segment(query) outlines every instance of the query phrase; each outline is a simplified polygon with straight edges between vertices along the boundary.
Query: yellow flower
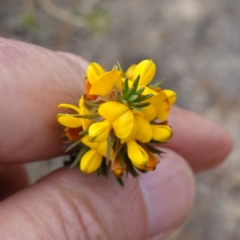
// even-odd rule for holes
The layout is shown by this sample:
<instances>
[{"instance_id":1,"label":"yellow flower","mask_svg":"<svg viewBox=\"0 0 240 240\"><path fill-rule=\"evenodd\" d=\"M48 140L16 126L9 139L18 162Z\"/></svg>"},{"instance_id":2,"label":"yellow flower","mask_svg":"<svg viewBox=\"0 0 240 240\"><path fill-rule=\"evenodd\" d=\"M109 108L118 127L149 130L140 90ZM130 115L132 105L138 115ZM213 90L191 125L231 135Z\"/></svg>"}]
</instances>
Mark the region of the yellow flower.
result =
<instances>
[{"instance_id":1,"label":"yellow flower","mask_svg":"<svg viewBox=\"0 0 240 240\"><path fill-rule=\"evenodd\" d=\"M121 143L123 143L129 141L134 140L134 139L139 141L145 143L149 142L152 138L153 134L152 129L150 124L141 112L135 111L133 111L134 115L133 126L132 130L128 137L126 138L121 139Z\"/></svg>"},{"instance_id":2,"label":"yellow flower","mask_svg":"<svg viewBox=\"0 0 240 240\"><path fill-rule=\"evenodd\" d=\"M171 106L174 104L177 98L177 96L176 92L175 92L171 90L163 90L167 97Z\"/></svg>"},{"instance_id":3,"label":"yellow flower","mask_svg":"<svg viewBox=\"0 0 240 240\"><path fill-rule=\"evenodd\" d=\"M82 172L87 173L91 173L97 170L100 166L102 162L102 155L100 155L95 149L91 149L85 153L82 158L80 164L80 168Z\"/></svg>"},{"instance_id":4,"label":"yellow flower","mask_svg":"<svg viewBox=\"0 0 240 240\"><path fill-rule=\"evenodd\" d=\"M175 92L171 90L163 90L160 88L155 89L151 89L147 86L152 80L156 72L156 66L154 62L152 60L148 59L149 60L144 60L140 62L137 66L133 65L127 70L126 75L132 80L136 79L139 75L140 77L139 83L138 85L138 89L142 87L146 88L145 89L142 94L145 95L149 94L153 94L153 97L149 98L144 102L150 102L151 104L143 109L145 116L148 121L151 121L157 118L163 121L167 119L169 113L170 107L176 100L176 96L177 96ZM129 84L131 88L133 82L129 80Z\"/></svg>"},{"instance_id":5,"label":"yellow flower","mask_svg":"<svg viewBox=\"0 0 240 240\"><path fill-rule=\"evenodd\" d=\"M156 71L156 66L152 59L148 59L140 62L136 67L134 72L134 76L133 79L136 79L140 74L140 78L139 85L141 86L145 86L149 84L152 80L155 75Z\"/></svg>"},{"instance_id":6,"label":"yellow flower","mask_svg":"<svg viewBox=\"0 0 240 240\"><path fill-rule=\"evenodd\" d=\"M166 125L151 125L152 130L153 134L152 139L157 141L160 142L166 142L170 140L172 136L173 130L172 132L172 128Z\"/></svg>"},{"instance_id":7,"label":"yellow flower","mask_svg":"<svg viewBox=\"0 0 240 240\"><path fill-rule=\"evenodd\" d=\"M96 142L92 142L88 140L89 136L84 136L81 140L81 142L90 148L83 156L80 162L80 169L85 173L91 173L97 170L100 166L102 162L103 157L106 157L107 153L107 141L102 142L100 143ZM110 155L110 160L112 160L114 155L113 150L111 150Z\"/></svg>"},{"instance_id":8,"label":"yellow flower","mask_svg":"<svg viewBox=\"0 0 240 240\"><path fill-rule=\"evenodd\" d=\"M102 156L106 157L107 155L107 141L101 142L101 143L93 141L89 141L89 136L87 135L85 136L81 139L81 141L82 143L90 148L95 150ZM110 155L110 160L112 160L114 155L113 150L111 150Z\"/></svg>"},{"instance_id":9,"label":"yellow flower","mask_svg":"<svg viewBox=\"0 0 240 240\"><path fill-rule=\"evenodd\" d=\"M143 153L145 158L147 155L147 159L145 163L143 164L139 163L139 161L132 161L132 158L131 160L135 167L137 167L137 168L142 170L151 171L155 169L157 165L160 161L158 157L154 154L147 150L142 148L141 152L142 151L144 151Z\"/></svg>"},{"instance_id":10,"label":"yellow flower","mask_svg":"<svg viewBox=\"0 0 240 240\"><path fill-rule=\"evenodd\" d=\"M158 95L154 96L147 100L147 102L150 102L150 105L144 108L143 111L144 114L146 118L150 121L154 120L156 118L161 119L159 120L165 121L167 118L169 114L170 108L170 103L167 96L165 92L159 88L157 91Z\"/></svg>"},{"instance_id":11,"label":"yellow flower","mask_svg":"<svg viewBox=\"0 0 240 240\"><path fill-rule=\"evenodd\" d=\"M86 129L87 129L92 122L92 120L84 118L78 118L74 116L76 114L58 114L57 117L58 122L62 125L69 128L75 128L82 127L84 131ZM86 107L84 105L84 96L82 96L79 101L79 107L77 107L71 104L59 104L58 107L61 108L65 108L73 110L78 114L81 115L86 115L90 114L90 113Z\"/></svg>"},{"instance_id":12,"label":"yellow flower","mask_svg":"<svg viewBox=\"0 0 240 240\"><path fill-rule=\"evenodd\" d=\"M165 121L167 118L168 117L171 105L173 105L176 100L177 95L174 91L170 90L162 90L161 88L157 88L156 91L159 94L157 95L152 97L145 102L150 102L150 105L144 108L143 111L144 114L147 120L150 121L154 120L156 118L161 119L159 120Z\"/></svg>"},{"instance_id":13,"label":"yellow flower","mask_svg":"<svg viewBox=\"0 0 240 240\"><path fill-rule=\"evenodd\" d=\"M125 105L121 103L113 101L110 101L105 103L101 104L98 110L98 113L107 120L111 124L116 136L121 139L124 138L128 137L133 127L133 121L134 117L132 111Z\"/></svg>"},{"instance_id":14,"label":"yellow flower","mask_svg":"<svg viewBox=\"0 0 240 240\"><path fill-rule=\"evenodd\" d=\"M167 118L169 114L170 108L176 100L177 94L171 90L164 90L160 88L155 84L149 85L153 78L156 72L156 66L152 59L146 59L137 64L130 66L125 73L118 62L110 71L106 71L97 63L91 62L87 68L85 84L85 95L80 98L78 106L67 104L61 104L57 107L73 110L76 113L62 113L57 116L58 122L65 127L64 134L68 139L69 146L66 151L73 149L72 157L76 157L71 167L74 168L78 164L81 171L85 173L91 173L97 170L97 174L107 176L107 172L110 168L120 184L122 185L121 176L126 172L136 176L138 175L138 171L150 171L155 169L160 160L154 153L162 154L154 145L149 145L154 142L165 143L171 139L173 132L171 127L167 126Z\"/></svg>"},{"instance_id":15,"label":"yellow flower","mask_svg":"<svg viewBox=\"0 0 240 240\"><path fill-rule=\"evenodd\" d=\"M133 79L134 77L134 72L136 68L137 64L134 64L130 66L125 73L125 74L128 78L130 80L135 80Z\"/></svg>"},{"instance_id":16,"label":"yellow flower","mask_svg":"<svg viewBox=\"0 0 240 240\"><path fill-rule=\"evenodd\" d=\"M138 85L138 89L142 87L144 87L144 90L142 94L145 95L149 94L158 95L157 92L146 86L152 81L152 80L156 72L156 66L154 62L150 59L149 59L141 61L136 67L134 65L129 68L127 74L125 74L131 78L128 79L133 81L130 81L129 82L129 87L132 87L133 82L139 75L140 77L139 83ZM134 70L134 75L133 73Z\"/></svg>"},{"instance_id":17,"label":"yellow flower","mask_svg":"<svg viewBox=\"0 0 240 240\"><path fill-rule=\"evenodd\" d=\"M133 140L131 141L126 142L127 146L127 151L129 159L130 159L134 166L141 169L144 168L148 160L148 156L146 152L140 145L136 143L137 142Z\"/></svg>"},{"instance_id":18,"label":"yellow flower","mask_svg":"<svg viewBox=\"0 0 240 240\"><path fill-rule=\"evenodd\" d=\"M116 85L120 90L122 86L121 73L119 70L114 70L106 72L104 70L100 65L94 62L93 62L91 63L90 63L87 69L87 80L91 83L91 87L88 94L93 95L105 96L110 92L114 85Z\"/></svg>"},{"instance_id":19,"label":"yellow flower","mask_svg":"<svg viewBox=\"0 0 240 240\"><path fill-rule=\"evenodd\" d=\"M94 123L90 126L88 132L89 136L89 140L91 141L100 142L106 141L108 137L109 133L111 129L111 123L106 120L105 120L101 122Z\"/></svg>"},{"instance_id":20,"label":"yellow flower","mask_svg":"<svg viewBox=\"0 0 240 240\"><path fill-rule=\"evenodd\" d=\"M105 71L98 63L94 62L90 62L87 69L87 78L89 82L93 85L98 79L100 77L105 74Z\"/></svg>"}]
</instances>

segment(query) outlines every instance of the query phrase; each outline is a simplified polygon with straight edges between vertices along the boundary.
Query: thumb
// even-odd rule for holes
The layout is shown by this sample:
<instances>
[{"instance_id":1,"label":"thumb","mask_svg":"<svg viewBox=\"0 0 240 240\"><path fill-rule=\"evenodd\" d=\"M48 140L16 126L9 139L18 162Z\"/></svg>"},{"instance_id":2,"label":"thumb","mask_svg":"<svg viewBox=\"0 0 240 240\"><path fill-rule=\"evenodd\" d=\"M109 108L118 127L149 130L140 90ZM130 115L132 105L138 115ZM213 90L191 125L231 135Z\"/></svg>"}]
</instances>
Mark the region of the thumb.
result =
<instances>
[{"instance_id":1,"label":"thumb","mask_svg":"<svg viewBox=\"0 0 240 240\"><path fill-rule=\"evenodd\" d=\"M161 163L156 171L147 174L137 179L129 178L125 180L125 187L123 188L118 185L114 178L110 177L107 179L100 177L96 179L93 176L81 174L78 170L71 171L65 168L51 174L47 177L25 190L7 199L0 204L0 239L22 239L26 240L31 239L77 239L149 239L162 239L184 220L192 205L194 196L194 183L192 174L186 162L178 155L173 152L167 151Z\"/></svg>"}]
</instances>

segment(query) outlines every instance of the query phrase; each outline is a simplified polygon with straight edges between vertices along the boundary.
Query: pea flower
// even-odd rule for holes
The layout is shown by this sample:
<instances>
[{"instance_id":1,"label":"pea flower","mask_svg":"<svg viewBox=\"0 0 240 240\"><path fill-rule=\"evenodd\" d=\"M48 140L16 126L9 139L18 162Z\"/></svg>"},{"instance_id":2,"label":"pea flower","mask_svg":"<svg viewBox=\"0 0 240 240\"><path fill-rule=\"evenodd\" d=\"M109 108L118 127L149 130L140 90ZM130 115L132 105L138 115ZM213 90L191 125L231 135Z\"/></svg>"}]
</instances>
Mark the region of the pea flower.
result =
<instances>
[{"instance_id":1,"label":"pea flower","mask_svg":"<svg viewBox=\"0 0 240 240\"><path fill-rule=\"evenodd\" d=\"M171 138L173 134L172 128L167 124L167 120L171 107L176 101L177 95L174 91L167 89L161 89L159 86L161 82L151 84L156 72L156 64L150 59L146 59L137 64L130 66L125 73L118 62L110 71L106 71L97 63L93 62L89 63L86 74L85 85L85 94L79 98L78 106L64 103L58 105L59 108L66 109L72 112L58 113L57 120L64 128L63 135L66 141L66 150L71 156L71 168L79 167L80 170L85 173L91 173L96 172L97 175L108 176L110 170L112 171L119 183L123 186L122 176L126 173L136 177L141 173L152 171L156 168L160 161L159 157L164 153L157 147L157 143L162 144L168 142Z\"/></svg>"}]
</instances>

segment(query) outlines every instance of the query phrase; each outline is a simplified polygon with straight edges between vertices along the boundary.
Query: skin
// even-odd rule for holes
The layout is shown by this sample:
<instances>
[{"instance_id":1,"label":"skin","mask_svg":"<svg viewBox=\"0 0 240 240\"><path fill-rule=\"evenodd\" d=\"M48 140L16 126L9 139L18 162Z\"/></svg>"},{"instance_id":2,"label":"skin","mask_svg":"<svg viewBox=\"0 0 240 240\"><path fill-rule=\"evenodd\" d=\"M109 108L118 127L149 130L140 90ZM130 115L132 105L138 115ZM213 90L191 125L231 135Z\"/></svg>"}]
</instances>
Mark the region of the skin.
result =
<instances>
[{"instance_id":1,"label":"skin","mask_svg":"<svg viewBox=\"0 0 240 240\"><path fill-rule=\"evenodd\" d=\"M174 131L173 139L167 144L160 164L156 170L137 179L125 178L125 188L119 187L114 178L96 178L92 175L82 174L78 169L71 171L66 167L50 174L31 186L28 186L26 175L21 163L30 162L62 155L61 130L55 117L58 110L56 106L60 103L66 102L71 103L83 92L83 84L87 62L81 58L71 54L54 52L43 48L20 42L0 38L0 61L1 83L0 87L1 105L0 116L2 120L0 127L1 138L0 159L0 196L2 200L0 204L0 239L32 239L95 239L163 239L173 231L187 216L193 204L195 192L193 172L199 172L213 167L221 163L231 150L233 143L227 132L219 126L191 112L175 107L171 111L169 122Z\"/></svg>"}]
</instances>

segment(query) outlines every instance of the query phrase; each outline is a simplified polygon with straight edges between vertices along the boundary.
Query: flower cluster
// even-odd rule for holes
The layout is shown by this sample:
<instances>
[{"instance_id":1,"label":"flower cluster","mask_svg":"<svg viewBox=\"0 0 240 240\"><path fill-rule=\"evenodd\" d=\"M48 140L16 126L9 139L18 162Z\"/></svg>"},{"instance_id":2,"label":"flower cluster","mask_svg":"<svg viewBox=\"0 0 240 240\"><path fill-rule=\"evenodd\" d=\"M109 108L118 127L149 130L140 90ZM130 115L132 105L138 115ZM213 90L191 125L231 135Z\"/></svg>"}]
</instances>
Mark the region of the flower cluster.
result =
<instances>
[{"instance_id":1,"label":"flower cluster","mask_svg":"<svg viewBox=\"0 0 240 240\"><path fill-rule=\"evenodd\" d=\"M135 178L141 172L146 172L150 170L154 170L159 162L159 157L155 156L162 152L151 143L165 143L172 137L172 128L166 124L171 105L176 101L176 93L171 90L162 90L159 86L161 82L150 84L156 72L156 66L153 60L142 60L139 64L131 65L125 73L119 63L114 66L112 70L106 72L98 63L91 62L87 69L85 84L85 95L81 96L78 106L67 104L60 104L58 108L66 108L74 111L74 113L61 113L57 115L57 120L64 128L64 136L67 141L67 147L66 151L70 151L73 158L71 168L79 166L81 171L85 173L91 173L96 171L98 175L107 175L110 168L122 185L121 175L125 172L132 174Z\"/></svg>"}]
</instances>

